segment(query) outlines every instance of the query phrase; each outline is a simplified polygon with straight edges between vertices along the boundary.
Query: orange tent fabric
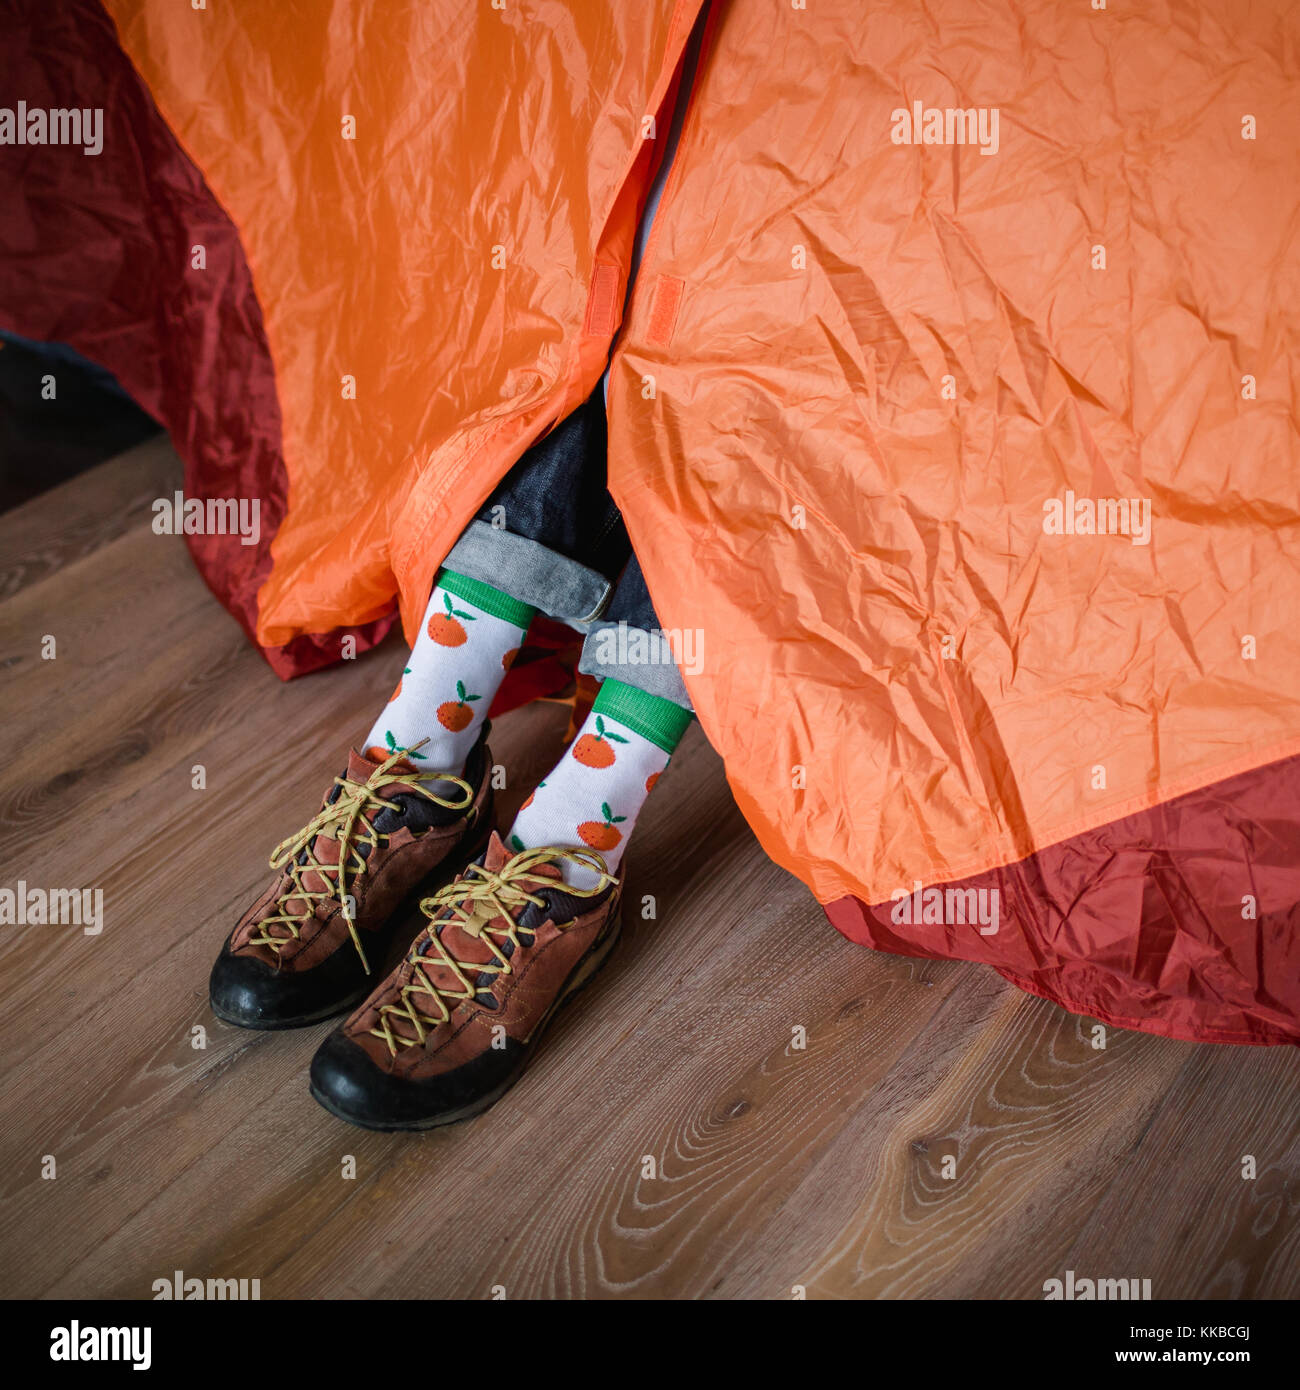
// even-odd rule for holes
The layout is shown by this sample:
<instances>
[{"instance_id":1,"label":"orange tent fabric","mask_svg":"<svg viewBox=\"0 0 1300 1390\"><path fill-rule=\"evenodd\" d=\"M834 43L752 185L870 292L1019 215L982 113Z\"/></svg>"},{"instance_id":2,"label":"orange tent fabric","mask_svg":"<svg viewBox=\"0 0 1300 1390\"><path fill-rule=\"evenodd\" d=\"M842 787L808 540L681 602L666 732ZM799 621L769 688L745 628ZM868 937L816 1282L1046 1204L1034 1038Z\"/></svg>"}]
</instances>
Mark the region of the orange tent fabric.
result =
<instances>
[{"instance_id":1,"label":"orange tent fabric","mask_svg":"<svg viewBox=\"0 0 1300 1390\"><path fill-rule=\"evenodd\" d=\"M708 659L688 687L764 846L829 901L850 893L877 902L902 885L960 878L1257 765L1300 753L1300 510L1295 346L1300 342L1300 272L1293 173L1300 164L1300 89L1285 64L1300 21L1286 4L1257 6L1247 35L1233 3L1198 4L1199 26L1171 31L1164 18L1044 6L971 9L956 1L938 6L819 4L804 30L777 8L729 6L719 26L616 363L610 402L612 482L666 623L703 629ZM892 111L936 107L1000 107L1000 149L891 143ZM1045 503L1078 499L1140 499L1151 505L1150 537L1047 533ZM675 305L667 329L655 316L666 297Z\"/></svg>"},{"instance_id":2,"label":"orange tent fabric","mask_svg":"<svg viewBox=\"0 0 1300 1390\"><path fill-rule=\"evenodd\" d=\"M666 0L629 6L473 5L215 5L204 12L145 0L107 0L120 34L162 112L240 231L274 358L289 495L258 601L257 639L273 647L303 633L368 622L390 611L397 591L411 636L438 564L476 508L523 451L586 397L603 370L621 309L628 261L654 147L645 123L659 111L700 5Z\"/></svg>"},{"instance_id":3,"label":"orange tent fabric","mask_svg":"<svg viewBox=\"0 0 1300 1390\"><path fill-rule=\"evenodd\" d=\"M747 0L713 3L686 125L624 323L620 324L631 247L665 101L699 3L380 6L363 0L195 11L150 0L108 0L122 43L175 136L238 232L273 367L286 495L249 621L268 650L385 620L396 600L411 632L438 564L478 505L524 450L592 390L614 347L609 403L611 481L666 627L699 633L701 658L686 684L743 809L768 853L808 883L842 931L884 949L984 960L1026 988L1127 1026L1230 1042L1300 1042L1300 669L1296 371L1300 90L1290 70L1300 19L1286 0L1198 0L1176 14L1059 4L819 0L805 8Z\"/></svg>"},{"instance_id":4,"label":"orange tent fabric","mask_svg":"<svg viewBox=\"0 0 1300 1390\"><path fill-rule=\"evenodd\" d=\"M1026 986L1129 1026L1237 1041L1296 1041L1296 1013L1300 699L1300 505L1296 489L1300 91L1288 66L1300 31L1294 6L1204 1L1186 26L1160 16L1052 5L819 4L800 20L775 7L732 5L722 11L615 365L610 401L612 482L664 621L703 632L706 657L688 687L743 809L769 854L806 880L851 936L890 949L987 959ZM898 920L902 893L949 884L1001 894L1001 930L988 936L960 923ZM997 111L997 149L921 141L933 110ZM1121 519L1119 499L1130 500L1131 533L1082 534Z\"/></svg>"}]
</instances>

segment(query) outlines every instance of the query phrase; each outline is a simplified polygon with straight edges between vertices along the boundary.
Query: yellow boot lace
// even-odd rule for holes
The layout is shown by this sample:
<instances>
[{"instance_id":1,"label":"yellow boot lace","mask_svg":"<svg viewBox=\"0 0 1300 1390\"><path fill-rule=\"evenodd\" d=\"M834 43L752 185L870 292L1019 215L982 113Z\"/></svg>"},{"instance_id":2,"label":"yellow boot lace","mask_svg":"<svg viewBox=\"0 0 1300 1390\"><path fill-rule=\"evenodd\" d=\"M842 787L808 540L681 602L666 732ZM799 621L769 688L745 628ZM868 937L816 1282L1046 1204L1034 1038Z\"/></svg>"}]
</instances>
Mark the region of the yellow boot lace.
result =
<instances>
[{"instance_id":1,"label":"yellow boot lace","mask_svg":"<svg viewBox=\"0 0 1300 1390\"><path fill-rule=\"evenodd\" d=\"M400 804L382 795L383 789L398 782L448 810L465 810L474 802L475 790L461 777L443 772L392 771L396 763L428 741L424 740L410 749L398 748L362 783L341 775L333 780L341 790L335 800L327 805L300 831L282 841L271 854L270 867L277 870L288 866L290 882L276 900L277 911L260 920L248 944L268 947L278 954L290 940L298 940L303 925L314 916L317 902L338 897L352 942L368 975L371 971L355 924L348 886L364 873L368 863L361 847L373 848L388 835L375 830L365 813L382 809L401 811ZM338 844L338 863L322 862L315 853L314 841L324 832ZM420 784L424 781L452 783L463 790L464 800L453 801ZM303 880L312 872L327 881L334 875L333 886L323 890L308 890ZM297 912L287 911L288 903L296 899L303 903ZM289 936L271 934L272 927L287 928ZM301 863L297 855L305 851Z\"/></svg>"},{"instance_id":2,"label":"yellow boot lace","mask_svg":"<svg viewBox=\"0 0 1300 1390\"><path fill-rule=\"evenodd\" d=\"M510 959L521 944L514 915L528 905L543 906L545 900L521 882L531 876L536 887L536 868L541 864L569 861L596 872L601 880L595 888L584 890L557 881L555 885L570 897L594 898L616 881L600 855L592 850L549 848L522 850L495 872L473 863L462 876L419 904L430 922L407 955L414 969L412 979L400 990L400 1003L382 1005L377 1026L368 1031L386 1042L391 1055L396 1055L398 1046L421 1046L430 1030L447 1021L456 1005L479 992L470 975L511 975ZM454 922L487 946L495 960L487 962L457 960L441 939L440 929ZM446 968L455 978L456 986L436 986L426 972L429 966ZM410 996L417 994L432 996L437 1013L428 1014L417 1008ZM415 1039L394 1033L391 1024L401 1019L415 1030ZM513 946L510 957L501 948L507 941Z\"/></svg>"}]
</instances>

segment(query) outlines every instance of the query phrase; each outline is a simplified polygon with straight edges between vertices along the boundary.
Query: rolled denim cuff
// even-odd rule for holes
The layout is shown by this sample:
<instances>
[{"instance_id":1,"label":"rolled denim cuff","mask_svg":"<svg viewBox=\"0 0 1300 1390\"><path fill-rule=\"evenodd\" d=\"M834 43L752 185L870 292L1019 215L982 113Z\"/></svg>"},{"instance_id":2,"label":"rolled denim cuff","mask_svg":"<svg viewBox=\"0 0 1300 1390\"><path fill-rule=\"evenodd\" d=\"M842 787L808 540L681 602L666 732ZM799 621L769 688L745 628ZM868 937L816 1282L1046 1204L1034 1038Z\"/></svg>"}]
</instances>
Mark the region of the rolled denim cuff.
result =
<instances>
[{"instance_id":1,"label":"rolled denim cuff","mask_svg":"<svg viewBox=\"0 0 1300 1390\"><path fill-rule=\"evenodd\" d=\"M693 712L693 706L667 640L659 629L649 630L630 626L626 623L597 620L588 626L578 667L579 671L601 679L613 678L630 687L672 702Z\"/></svg>"},{"instance_id":2,"label":"rolled denim cuff","mask_svg":"<svg viewBox=\"0 0 1300 1390\"><path fill-rule=\"evenodd\" d=\"M444 560L445 567L508 594L513 599L532 606L551 617L585 628L605 610L614 587L603 575L528 538L473 519Z\"/></svg>"}]
</instances>

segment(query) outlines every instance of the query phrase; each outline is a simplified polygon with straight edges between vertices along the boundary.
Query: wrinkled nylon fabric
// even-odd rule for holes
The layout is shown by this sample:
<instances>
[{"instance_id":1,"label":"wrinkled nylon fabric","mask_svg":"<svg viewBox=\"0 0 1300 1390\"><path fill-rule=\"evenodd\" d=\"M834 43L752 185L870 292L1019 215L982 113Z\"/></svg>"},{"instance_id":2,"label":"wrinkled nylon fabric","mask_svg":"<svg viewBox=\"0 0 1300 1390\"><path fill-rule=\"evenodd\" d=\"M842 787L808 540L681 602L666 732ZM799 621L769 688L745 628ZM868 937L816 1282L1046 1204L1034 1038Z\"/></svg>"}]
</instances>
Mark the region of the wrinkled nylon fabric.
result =
<instances>
[{"instance_id":1,"label":"wrinkled nylon fabric","mask_svg":"<svg viewBox=\"0 0 1300 1390\"><path fill-rule=\"evenodd\" d=\"M1300 830L1294 810L1300 798L1300 758L1259 768L1051 846L1022 861L943 886L977 911L956 913L957 921L928 921L925 910L901 912L899 903L868 905L849 897L827 905L831 921L854 941L900 954L951 956L990 964L1022 988L1118 1026L1208 1041L1265 1044L1300 1042ZM987 895L996 890L1004 912L1001 929L985 936L974 924L981 901L970 892Z\"/></svg>"},{"instance_id":2,"label":"wrinkled nylon fabric","mask_svg":"<svg viewBox=\"0 0 1300 1390\"><path fill-rule=\"evenodd\" d=\"M260 537L251 547L227 535L186 534L186 542L204 579L254 641L258 590L271 568L270 544L285 510L287 486L280 450L280 408L261 310L234 225L160 116L139 75L116 43L113 26L97 0L10 0L0 44L0 91L36 110L102 110L102 150L89 158L77 148L0 144L0 325L27 337L66 343L112 372L136 401L166 426L185 464L184 490L188 499L253 498L260 503ZM394 620L392 615L353 628L344 620L259 647L270 665L284 679L338 660L345 649L362 652L382 638Z\"/></svg>"},{"instance_id":3,"label":"wrinkled nylon fabric","mask_svg":"<svg viewBox=\"0 0 1300 1390\"><path fill-rule=\"evenodd\" d=\"M257 638L264 644L384 615L399 595L406 634L413 637L438 562L487 494L524 450L590 393L606 365L653 147L642 126L663 101L699 5L685 0L626 5L381 5L312 0L290 6L214 6L202 13L149 0L106 0L122 39L164 115L240 231L275 362L289 500L258 602Z\"/></svg>"},{"instance_id":4,"label":"wrinkled nylon fabric","mask_svg":"<svg viewBox=\"0 0 1300 1390\"><path fill-rule=\"evenodd\" d=\"M1300 151L1300 91L1293 69L1300 19L1287 4L1198 3L1194 22L1049 5L971 7L820 3L802 31L774 8L733 4L721 12L610 381L611 481L665 624L700 631L706 654L688 689L746 816L770 855L809 883L842 929L873 946L986 960L1040 993L1152 1030L1251 1042L1300 1039L1300 973L1296 967L1296 778L1276 772L1248 814L1234 808L1234 775L1286 761L1300 746L1295 346L1299 341L1294 168ZM1007 865L1001 928L890 929L891 896L914 885L964 882ZM893 144L892 112L913 105L1000 108L1000 150ZM1151 499L1152 537L1045 535L1045 501L1076 496ZM1201 803L1182 822L1236 833L1163 832L1108 844L1104 827L1201 790ZM1121 856L1136 883L1054 904L1035 854L1054 846L1073 863L1076 898ZM1242 139L1244 114L1266 135Z\"/></svg>"},{"instance_id":5,"label":"wrinkled nylon fabric","mask_svg":"<svg viewBox=\"0 0 1300 1390\"><path fill-rule=\"evenodd\" d=\"M611 479L665 627L697 632L702 656L686 684L741 806L768 853L807 882L843 932L884 949L984 960L1026 988L1135 1028L1226 1041L1300 1040L1295 940L1300 673L1296 372L1300 18L1284 0L1198 0L1174 15L1059 5L820 1L809 9L729 0L714 4L684 130L616 348L609 386ZM256 638L269 649L401 611L410 636L438 563L482 500L527 446L592 390L614 337L650 154L643 119L660 110L698 4L383 7L359 1L196 11L147 0L108 0L123 43L166 120L238 231L274 371L284 507L256 598ZM995 936L961 926L898 929L890 896L917 883L994 886L1006 897ZM1151 538L1045 534L1044 504L1066 496L1150 501ZM890 138L912 106L998 111L997 151Z\"/></svg>"}]
</instances>

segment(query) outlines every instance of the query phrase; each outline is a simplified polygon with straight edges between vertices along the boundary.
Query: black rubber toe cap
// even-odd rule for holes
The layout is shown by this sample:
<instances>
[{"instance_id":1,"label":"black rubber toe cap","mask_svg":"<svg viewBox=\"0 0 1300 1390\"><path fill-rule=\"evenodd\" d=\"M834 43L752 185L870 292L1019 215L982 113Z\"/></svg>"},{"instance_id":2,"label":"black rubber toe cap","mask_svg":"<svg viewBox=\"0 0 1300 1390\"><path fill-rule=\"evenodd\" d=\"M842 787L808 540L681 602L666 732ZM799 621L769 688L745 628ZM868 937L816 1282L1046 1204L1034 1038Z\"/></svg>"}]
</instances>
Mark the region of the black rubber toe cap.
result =
<instances>
[{"instance_id":1,"label":"black rubber toe cap","mask_svg":"<svg viewBox=\"0 0 1300 1390\"><path fill-rule=\"evenodd\" d=\"M243 1027L258 1028L273 1026L280 1012L275 982L277 973L262 962L250 956L232 955L227 944L214 964L209 981L210 1004L214 1013L224 1021Z\"/></svg>"},{"instance_id":2,"label":"black rubber toe cap","mask_svg":"<svg viewBox=\"0 0 1300 1390\"><path fill-rule=\"evenodd\" d=\"M488 1051L453 1071L421 1080L397 1077L374 1063L363 1048L348 1038L340 1028L328 1037L313 1058L310 1073L312 1095L331 1113L348 1122L368 1129L391 1130L425 1129L454 1122L486 1109L514 1076L522 1065L524 1048L510 1039L505 1049Z\"/></svg>"},{"instance_id":3,"label":"black rubber toe cap","mask_svg":"<svg viewBox=\"0 0 1300 1390\"><path fill-rule=\"evenodd\" d=\"M411 1098L405 1094L411 1084L394 1077L377 1066L360 1046L346 1037L342 1030L335 1030L315 1053L310 1068L310 1085L313 1096L330 1112L351 1123L368 1128L385 1129L399 1127L415 1118L411 1112Z\"/></svg>"},{"instance_id":4,"label":"black rubber toe cap","mask_svg":"<svg viewBox=\"0 0 1300 1390\"><path fill-rule=\"evenodd\" d=\"M227 943L213 966L209 983L210 1006L217 1017L236 1026L257 1029L277 1029L304 1026L342 1011L363 996L368 984L359 964L347 959L350 953L336 952L318 967L304 972L278 971L251 954L232 954Z\"/></svg>"}]
</instances>

